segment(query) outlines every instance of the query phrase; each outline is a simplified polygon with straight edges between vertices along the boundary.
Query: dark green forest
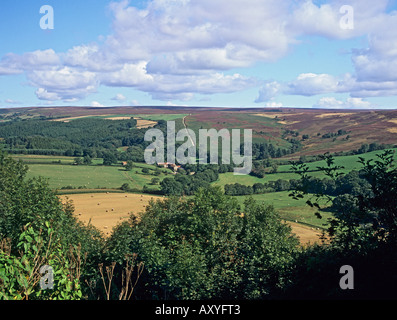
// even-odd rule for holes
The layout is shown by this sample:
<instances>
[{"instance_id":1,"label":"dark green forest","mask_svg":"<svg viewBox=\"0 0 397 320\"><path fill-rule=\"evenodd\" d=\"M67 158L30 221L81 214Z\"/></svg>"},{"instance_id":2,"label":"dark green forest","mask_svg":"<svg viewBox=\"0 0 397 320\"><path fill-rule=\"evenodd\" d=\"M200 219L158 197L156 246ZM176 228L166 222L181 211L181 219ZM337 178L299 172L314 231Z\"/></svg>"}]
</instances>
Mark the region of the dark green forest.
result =
<instances>
[{"instance_id":1,"label":"dark green forest","mask_svg":"<svg viewBox=\"0 0 397 320\"><path fill-rule=\"evenodd\" d=\"M134 300L175 299L179 300L202 299L247 299L251 300L292 299L371 299L396 298L397 236L396 201L397 173L391 152L386 151L375 160L363 161L360 177L364 182L357 187L346 188L344 195L350 202L336 210L327 232L328 240L321 244L302 247L287 225L283 223L274 208L250 199L243 206L217 188L199 188L191 198L171 197L151 203L139 217L134 216L114 229L110 238L106 238L94 227L84 225L74 217L72 203L63 205L43 179L26 179L27 166L12 159L4 153L0 154L0 294L2 299L29 299ZM311 178L304 164L296 164L295 169L301 176L300 182L291 197L299 198L307 196ZM49 264L54 270L54 286L52 290L40 290L40 268ZM350 265L354 270L354 290L343 290L339 284L341 278L340 267ZM341 179L330 155L323 169L336 186ZM315 201L307 203L321 208ZM320 191L318 197L328 196Z\"/></svg>"},{"instance_id":2,"label":"dark green forest","mask_svg":"<svg viewBox=\"0 0 397 320\"><path fill-rule=\"evenodd\" d=\"M85 156L102 158L106 154L112 153L120 161L130 160L144 163L143 152L150 143L144 141L144 136L147 129L140 129L136 128L137 121L132 118L128 120L110 120L92 117L71 120L70 122L52 121L44 119L15 120L2 123L0 127L0 144L5 151L12 154L29 154L83 157ZM287 139L292 147L286 148L275 147L272 143L252 143L252 150L254 159L260 160L279 157L297 152L302 148L299 139ZM161 130L166 137L167 129L167 122L160 119L154 128ZM125 153L116 151L119 147L128 147ZM183 143L177 142L177 147Z\"/></svg>"}]
</instances>

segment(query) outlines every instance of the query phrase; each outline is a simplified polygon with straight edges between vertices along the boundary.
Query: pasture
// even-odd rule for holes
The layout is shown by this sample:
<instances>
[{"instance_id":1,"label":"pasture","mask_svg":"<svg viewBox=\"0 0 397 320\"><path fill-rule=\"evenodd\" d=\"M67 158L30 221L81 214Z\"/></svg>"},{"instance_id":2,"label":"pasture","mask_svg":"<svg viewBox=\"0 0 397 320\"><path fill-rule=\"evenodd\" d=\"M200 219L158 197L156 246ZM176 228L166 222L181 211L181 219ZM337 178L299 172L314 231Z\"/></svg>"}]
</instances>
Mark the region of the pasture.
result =
<instances>
[{"instance_id":1,"label":"pasture","mask_svg":"<svg viewBox=\"0 0 397 320\"><path fill-rule=\"evenodd\" d=\"M143 164L137 164L131 171L127 171L119 165L110 166L94 165L73 165L66 159L62 159L66 164L42 163L31 163L27 162L29 169L27 174L27 178L31 178L40 176L48 179L49 186L53 189L59 189L67 187L90 189L119 189L124 183L128 183L130 187L141 191L146 184L152 189L158 189L160 185L151 185L151 180L155 177L161 180L166 176L164 168L159 176L154 176L150 170L148 174L142 173L142 168L149 168L151 171L157 168L154 166Z\"/></svg>"},{"instance_id":2,"label":"pasture","mask_svg":"<svg viewBox=\"0 0 397 320\"><path fill-rule=\"evenodd\" d=\"M256 183L263 183L280 179L284 180L299 179L299 175L291 171L291 165L279 165L277 173L272 173L266 174L264 178L260 178L249 175L242 176L236 175L232 172L221 174L220 173L218 181L214 182L214 185L224 186L226 184L231 184L238 183L246 185L252 185ZM357 155L343 156L334 157L335 161L335 165L344 167L338 171L342 173L347 173L353 170L359 170L363 167L359 162L359 157L363 158L367 161L372 159L376 160L378 155L383 153L382 149L377 151L375 151ZM320 167L326 167L326 162L322 159L321 161L309 162L307 164L309 171L308 175L318 178L324 178L326 177L324 173L317 168ZM391 150L397 151L397 149L395 148Z\"/></svg>"},{"instance_id":3,"label":"pasture","mask_svg":"<svg viewBox=\"0 0 397 320\"><path fill-rule=\"evenodd\" d=\"M262 194L257 194L249 196L234 196L242 205L246 200L251 198L260 203L264 203L268 205L272 205L280 214L281 218L285 220L310 226L312 228L325 228L328 224L327 219L331 217L331 212L321 211L322 219L317 218L315 214L317 210L307 205L306 201L314 196L308 195L306 198L297 200L292 199L289 195L292 192L286 191L281 192L277 192ZM319 202L325 209L327 206L326 201Z\"/></svg>"}]
</instances>

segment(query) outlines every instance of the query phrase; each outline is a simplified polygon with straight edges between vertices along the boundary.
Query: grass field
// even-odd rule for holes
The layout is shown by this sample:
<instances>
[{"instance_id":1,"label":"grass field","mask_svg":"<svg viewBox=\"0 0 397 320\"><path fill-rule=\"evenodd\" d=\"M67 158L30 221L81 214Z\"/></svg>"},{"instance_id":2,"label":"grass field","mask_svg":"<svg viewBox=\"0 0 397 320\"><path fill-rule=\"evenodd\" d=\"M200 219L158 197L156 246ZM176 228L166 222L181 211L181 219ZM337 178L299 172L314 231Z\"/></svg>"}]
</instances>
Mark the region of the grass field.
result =
<instances>
[{"instance_id":1,"label":"grass field","mask_svg":"<svg viewBox=\"0 0 397 320\"><path fill-rule=\"evenodd\" d=\"M151 180L156 177L162 180L166 175L163 173L158 176L142 173L142 168L146 167L153 170L155 166L140 164L129 171L125 171L121 166L75 166L68 164L63 165L49 164L35 164L29 163L28 178L36 177L40 176L48 179L49 186L54 189L70 186L74 188L83 187L89 189L97 189L106 188L113 189L120 188L124 183L128 183L131 188L142 189L144 185L149 185L151 189L158 189L159 185L151 185Z\"/></svg>"},{"instance_id":2,"label":"grass field","mask_svg":"<svg viewBox=\"0 0 397 320\"><path fill-rule=\"evenodd\" d=\"M258 194L250 196L238 196L234 197L240 202L238 203L243 204L245 200L251 197L256 201L266 203L267 205L271 205L279 212L281 217L285 220L308 225L314 228L323 228L327 226L327 219L331 217L331 212L321 212L322 218L321 220L315 216L316 210L308 206L305 202L312 196L308 195L305 199L294 200L289 196L290 192L288 191L282 191L284 192L279 192L263 194ZM327 206L325 202L320 203L325 207Z\"/></svg>"},{"instance_id":3,"label":"grass field","mask_svg":"<svg viewBox=\"0 0 397 320\"><path fill-rule=\"evenodd\" d=\"M266 174L264 178L260 178L248 175L243 176L235 175L232 171L224 174L220 174L218 181L214 182L214 185L224 186L226 184L231 184L238 183L246 185L252 185L256 183L263 183L280 179L286 180L295 179L299 179L299 175L291 172L291 165L280 165L278 168L278 172L273 174ZM374 151L368 153L357 155L335 157L335 165L345 167L339 171L342 173L347 173L353 170L358 170L362 168L362 165L358 162L360 157L365 159L366 161L372 159L377 159L376 155L383 153L383 151ZM315 177L324 178L325 174L317 169L317 167L325 167L326 165L325 161L318 161L314 162L306 163L310 171L308 175ZM397 149L392 149L396 151Z\"/></svg>"}]
</instances>

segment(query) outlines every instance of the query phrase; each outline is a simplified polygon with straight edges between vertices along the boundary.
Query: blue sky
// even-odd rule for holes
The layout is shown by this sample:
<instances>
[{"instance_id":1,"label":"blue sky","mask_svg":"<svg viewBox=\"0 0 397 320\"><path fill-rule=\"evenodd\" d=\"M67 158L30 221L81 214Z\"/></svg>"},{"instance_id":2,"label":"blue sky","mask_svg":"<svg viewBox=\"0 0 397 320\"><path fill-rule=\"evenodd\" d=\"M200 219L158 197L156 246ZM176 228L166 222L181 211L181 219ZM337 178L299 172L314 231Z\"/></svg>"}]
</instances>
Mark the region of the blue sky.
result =
<instances>
[{"instance_id":1,"label":"blue sky","mask_svg":"<svg viewBox=\"0 0 397 320\"><path fill-rule=\"evenodd\" d=\"M0 6L0 107L53 106L183 105L190 106L350 108L355 109L384 108L397 108L397 6L395 0L335 0L325 1L303 0L146 0L107 0L2 0ZM54 12L54 29L41 30L40 21L44 15L39 12L42 5L50 5ZM339 11L347 4L349 11Z\"/></svg>"}]
</instances>

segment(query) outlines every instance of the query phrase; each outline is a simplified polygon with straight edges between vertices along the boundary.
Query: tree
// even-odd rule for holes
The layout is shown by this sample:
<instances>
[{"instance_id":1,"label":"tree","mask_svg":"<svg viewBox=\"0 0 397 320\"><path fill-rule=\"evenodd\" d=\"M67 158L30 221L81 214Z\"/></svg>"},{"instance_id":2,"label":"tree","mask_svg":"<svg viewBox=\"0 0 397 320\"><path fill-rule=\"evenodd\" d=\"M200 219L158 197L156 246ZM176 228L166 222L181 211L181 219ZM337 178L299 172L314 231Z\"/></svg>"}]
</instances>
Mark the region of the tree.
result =
<instances>
[{"instance_id":1,"label":"tree","mask_svg":"<svg viewBox=\"0 0 397 320\"><path fill-rule=\"evenodd\" d=\"M131 171L134 165L132 161L130 160L128 160L126 165L125 166L125 170L127 171Z\"/></svg>"},{"instance_id":2,"label":"tree","mask_svg":"<svg viewBox=\"0 0 397 320\"><path fill-rule=\"evenodd\" d=\"M80 268L82 280L87 280L94 275L98 262L101 258L104 241L99 231L92 226L84 226L73 213L74 209L71 202L61 203L58 197L49 187L47 181L41 178L30 179L26 178L27 167L21 162L17 162L0 151L0 242L7 240L7 247L10 248L2 258L12 262L20 274L27 271L28 266L35 266L31 258L35 258L26 251L25 257L29 258L26 264L20 265L21 260L20 251L26 248L34 249L39 247L39 242L33 239L42 239L43 243L48 244L52 232L52 242L58 244L66 257L71 246L75 248L80 247L81 257L85 257L86 264ZM24 244L20 244L24 234L26 235ZM55 255L61 258L59 251L54 251ZM82 288L82 292L87 293L88 288ZM0 266L0 278L4 275ZM50 227L51 233L47 232ZM25 240L29 241L28 245Z\"/></svg>"},{"instance_id":3,"label":"tree","mask_svg":"<svg viewBox=\"0 0 397 320\"><path fill-rule=\"evenodd\" d=\"M120 189L124 191L128 191L130 188L129 184L128 183L124 183L121 187Z\"/></svg>"},{"instance_id":4,"label":"tree","mask_svg":"<svg viewBox=\"0 0 397 320\"><path fill-rule=\"evenodd\" d=\"M146 285L137 289L137 294L140 298L185 299L244 299L263 298L284 285L284 274L292 260L299 242L291 233L290 227L283 223L272 207L256 203L251 198L242 209L236 199L224 195L221 189L211 187L206 189L199 189L192 199L173 197L159 201L152 201L138 219L132 217L115 231L110 240L111 246L109 251L116 255L112 260L120 259L123 253L134 249L145 266L145 271L142 276Z\"/></svg>"},{"instance_id":5,"label":"tree","mask_svg":"<svg viewBox=\"0 0 397 320\"><path fill-rule=\"evenodd\" d=\"M273 162L271 166L271 173L277 173L278 169L278 164L275 162Z\"/></svg>"},{"instance_id":6,"label":"tree","mask_svg":"<svg viewBox=\"0 0 397 320\"><path fill-rule=\"evenodd\" d=\"M89 155L86 155L85 157L84 155L83 162L85 165L90 165L92 164L92 160L90 156Z\"/></svg>"},{"instance_id":7,"label":"tree","mask_svg":"<svg viewBox=\"0 0 397 320\"><path fill-rule=\"evenodd\" d=\"M77 165L81 165L83 163L83 159L82 161L81 157L75 157L74 160L74 164Z\"/></svg>"},{"instance_id":8,"label":"tree","mask_svg":"<svg viewBox=\"0 0 397 320\"><path fill-rule=\"evenodd\" d=\"M113 164L117 163L117 157L111 152L107 152L103 154L103 165L109 166Z\"/></svg>"},{"instance_id":9,"label":"tree","mask_svg":"<svg viewBox=\"0 0 397 320\"><path fill-rule=\"evenodd\" d=\"M175 178L165 177L161 183L160 182L161 189L163 193L164 194L168 196L177 195L181 195L183 191L183 185L179 182L174 179Z\"/></svg>"},{"instance_id":10,"label":"tree","mask_svg":"<svg viewBox=\"0 0 397 320\"><path fill-rule=\"evenodd\" d=\"M68 250L63 249L54 232L47 221L44 230L36 230L31 224L27 224L20 235L17 245L19 252L18 256L12 254L12 248L3 245L0 249L0 266L2 266L0 274L0 299L9 300L74 300L80 300L82 296L80 281L81 258L79 249L71 247L68 255ZM52 280L47 284L52 288L44 291L41 281L42 276L41 272L44 265L51 268L51 272Z\"/></svg>"},{"instance_id":11,"label":"tree","mask_svg":"<svg viewBox=\"0 0 397 320\"><path fill-rule=\"evenodd\" d=\"M360 158L362 166L360 174L367 182L370 187L352 187L353 175L344 180L351 186L343 191L351 192L341 194L334 198L319 193L316 202L309 198L308 204L321 210L318 199L324 199L332 201L335 210L334 217L330 219L328 228L329 242L321 246L312 246L300 253L294 263L294 267L290 275L291 285L285 290L287 297L295 297L298 293L301 298L332 299L336 298L395 299L397 294L394 289L397 284L395 273L397 266L396 241L397 237L396 218L397 170L393 163L394 157L392 150L387 150L378 155L376 160L367 160ZM339 280L334 272L343 265L354 266L355 275L359 277L360 285L351 290L336 290L335 285ZM310 180L307 166L303 164L294 164L294 170L301 175L301 182L291 196L298 199L308 196L306 185ZM334 164L333 156L325 155L326 166L319 168L332 179L336 181L336 186L347 177L340 174L339 167Z\"/></svg>"}]
</instances>

